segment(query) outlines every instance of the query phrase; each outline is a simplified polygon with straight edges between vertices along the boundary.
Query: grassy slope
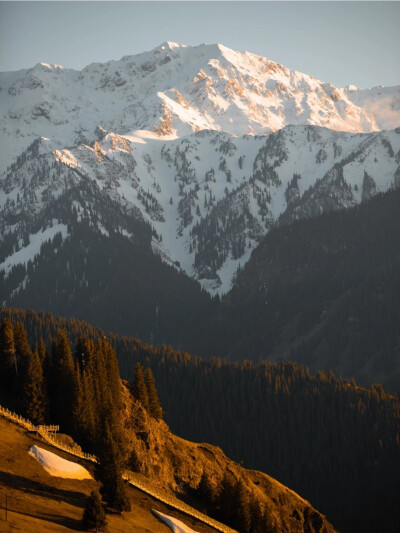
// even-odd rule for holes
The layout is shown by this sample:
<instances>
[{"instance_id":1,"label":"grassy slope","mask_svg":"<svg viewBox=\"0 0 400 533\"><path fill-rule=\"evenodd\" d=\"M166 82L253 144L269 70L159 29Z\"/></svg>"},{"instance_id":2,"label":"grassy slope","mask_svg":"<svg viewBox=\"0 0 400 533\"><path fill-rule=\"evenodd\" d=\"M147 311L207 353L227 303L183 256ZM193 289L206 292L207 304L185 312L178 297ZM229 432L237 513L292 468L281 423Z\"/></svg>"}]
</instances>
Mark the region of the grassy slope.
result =
<instances>
[{"instance_id":1,"label":"grassy slope","mask_svg":"<svg viewBox=\"0 0 400 533\"><path fill-rule=\"evenodd\" d=\"M91 480L82 481L57 478L49 475L35 459L28 455L27 451L31 445L36 444L69 460L77 461L77 458L55 449L38 439L34 434L30 434L24 429L0 416L0 531L17 532L53 533L79 530L81 517L86 498L99 483ZM129 487L129 493L132 504L132 511L121 515L107 515L109 532L133 532L137 533L170 532L169 528L157 520L151 513L151 509L156 509L171 516L174 516L201 533L209 533L215 530L170 508L138 490ZM8 522L5 521L5 497L6 493L8 498ZM89 463L84 463L85 468L90 470L93 466Z\"/></svg>"},{"instance_id":2,"label":"grassy slope","mask_svg":"<svg viewBox=\"0 0 400 533\"><path fill-rule=\"evenodd\" d=\"M134 401L129 391L130 385L123 380L123 401L124 407L122 418L131 449L135 449L141 466L141 473L162 490L168 493L173 493L196 508L202 509L202 503L196 499L195 492L199 484L203 472L207 473L211 483L217 487L221 483L225 472L229 473L234 480L242 480L249 493L255 495L263 509L267 509L269 515L276 526L276 531L288 533L318 532L333 533L335 529L322 514L317 511L311 504L293 491L265 473L246 469L226 456L220 448L206 443L195 443L173 435L166 423L150 418L139 402Z\"/></svg>"}]
</instances>

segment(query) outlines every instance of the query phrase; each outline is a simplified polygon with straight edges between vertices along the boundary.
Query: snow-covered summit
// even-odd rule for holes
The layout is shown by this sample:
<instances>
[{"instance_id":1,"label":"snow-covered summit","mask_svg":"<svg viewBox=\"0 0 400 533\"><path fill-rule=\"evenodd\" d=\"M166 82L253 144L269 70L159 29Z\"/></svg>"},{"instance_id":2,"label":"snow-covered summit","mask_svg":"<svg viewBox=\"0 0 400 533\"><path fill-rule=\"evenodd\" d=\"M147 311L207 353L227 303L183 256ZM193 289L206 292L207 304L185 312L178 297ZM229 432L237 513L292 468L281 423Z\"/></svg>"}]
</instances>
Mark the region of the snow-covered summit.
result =
<instances>
[{"instance_id":1,"label":"snow-covered summit","mask_svg":"<svg viewBox=\"0 0 400 533\"><path fill-rule=\"evenodd\" d=\"M92 63L80 71L42 63L22 71L0 73L0 112L3 141L0 147L1 171L37 137L48 137L61 147L95 140L94 130L99 126L122 135L133 134L138 130L150 131L158 135L179 137L204 129L227 132L235 136L247 134L265 134L290 124L323 126L330 129L355 133L376 131L387 126L387 119L381 120L380 114L387 116L390 107L390 123L400 124L397 86L385 92L385 105L374 105L375 100L383 101L380 95L373 91L368 93L351 89L340 89L313 77L285 67L267 58L247 52L237 52L219 44L202 44L198 46L188 46L168 41L150 51L103 63Z\"/></svg>"},{"instance_id":2,"label":"snow-covered summit","mask_svg":"<svg viewBox=\"0 0 400 533\"><path fill-rule=\"evenodd\" d=\"M380 130L386 130L393 129L399 126L400 122L400 85L392 87L378 86L373 88L365 89L360 89L354 86L348 86L345 91L349 99L356 105L363 108L371 116L373 116Z\"/></svg>"},{"instance_id":3,"label":"snow-covered summit","mask_svg":"<svg viewBox=\"0 0 400 533\"><path fill-rule=\"evenodd\" d=\"M149 51L104 63L93 63L78 71L44 63L16 72L0 73L0 109L2 140L0 144L0 232L2 239L0 270L7 277L14 267L33 258L48 238L68 239L70 219L87 220L104 235L116 233L135 241L131 221L140 221L150 230L148 246L165 261L179 267L213 293L227 293L239 265L243 266L264 235L280 220L289 221L327 211L353 206L400 183L400 86L362 90L352 86L342 89L249 52L237 52L217 43L188 46L167 41Z\"/></svg>"}]
</instances>

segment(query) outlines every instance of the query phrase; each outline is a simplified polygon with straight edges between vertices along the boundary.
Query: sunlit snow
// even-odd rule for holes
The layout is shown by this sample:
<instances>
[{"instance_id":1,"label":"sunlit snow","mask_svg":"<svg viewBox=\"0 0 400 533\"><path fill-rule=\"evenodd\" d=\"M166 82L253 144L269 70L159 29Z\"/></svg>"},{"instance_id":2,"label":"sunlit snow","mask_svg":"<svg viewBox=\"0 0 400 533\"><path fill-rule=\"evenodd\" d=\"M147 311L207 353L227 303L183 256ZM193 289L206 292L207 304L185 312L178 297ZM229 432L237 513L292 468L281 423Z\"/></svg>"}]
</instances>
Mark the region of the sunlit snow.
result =
<instances>
[{"instance_id":1,"label":"sunlit snow","mask_svg":"<svg viewBox=\"0 0 400 533\"><path fill-rule=\"evenodd\" d=\"M184 524L182 521L155 510L152 510L153 514L163 522L168 525L173 533L199 533Z\"/></svg>"},{"instance_id":2,"label":"sunlit snow","mask_svg":"<svg viewBox=\"0 0 400 533\"><path fill-rule=\"evenodd\" d=\"M398 87L386 88L384 96L378 90L342 90L306 74L285 67L267 58L247 52L241 53L217 44L189 46L166 42L150 51L133 56L126 56L117 61L89 64L81 72L41 62L29 69L0 73L0 113L3 137L0 147L1 172L37 137L46 136L65 147L94 140L94 130L101 125L120 134L133 134L139 130L156 131L165 112L172 118L172 134L179 137L204 128L228 132L233 135L260 134L279 129L289 124L312 124L348 132L370 132L399 121L400 113Z\"/></svg>"},{"instance_id":3,"label":"sunlit snow","mask_svg":"<svg viewBox=\"0 0 400 533\"><path fill-rule=\"evenodd\" d=\"M32 445L29 450L28 453L37 460L50 475L57 477L81 480L92 479L91 474L82 466L74 462L66 460L51 452L35 445Z\"/></svg>"}]
</instances>

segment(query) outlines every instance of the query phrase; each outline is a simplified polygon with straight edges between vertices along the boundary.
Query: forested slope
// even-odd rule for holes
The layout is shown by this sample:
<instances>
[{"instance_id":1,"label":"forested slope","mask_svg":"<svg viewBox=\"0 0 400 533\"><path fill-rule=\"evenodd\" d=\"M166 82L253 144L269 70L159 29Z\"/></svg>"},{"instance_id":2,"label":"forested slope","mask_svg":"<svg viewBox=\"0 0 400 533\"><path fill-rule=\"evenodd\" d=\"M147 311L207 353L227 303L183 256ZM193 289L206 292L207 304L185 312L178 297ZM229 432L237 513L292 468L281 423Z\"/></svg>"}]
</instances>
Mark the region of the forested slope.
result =
<instances>
[{"instance_id":1,"label":"forested slope","mask_svg":"<svg viewBox=\"0 0 400 533\"><path fill-rule=\"evenodd\" d=\"M35 424L51 423L59 425L62 432L66 432L99 458L95 466L95 477L101 484L100 491L109 511L131 511L131 501L122 477L124 470L132 470L144 475L165 492L173 493L242 533L303 533L311 531L315 533L333 533L334 529L327 519L300 496L266 474L247 470L227 457L220 449L208 444L195 444L173 435L162 419L162 412L151 368L143 369L140 363L136 363L133 384L121 383L114 349L108 339L83 336L76 340L61 328L49 347L41 340L31 345L22 322L12 322L7 318L3 318L0 329L0 401L16 410ZM85 324L80 325L85 332Z\"/></svg>"},{"instance_id":2,"label":"forested slope","mask_svg":"<svg viewBox=\"0 0 400 533\"><path fill-rule=\"evenodd\" d=\"M357 207L274 228L259 245L242 271L238 273L236 283L224 299L200 337L197 352L206 355L211 353L240 361L246 358L258 361L265 359L272 361L291 360L309 366L312 371L329 370L348 378L355 377L363 386L379 381L393 390L400 389L400 244L400 190L393 190Z\"/></svg>"},{"instance_id":3,"label":"forested slope","mask_svg":"<svg viewBox=\"0 0 400 533\"><path fill-rule=\"evenodd\" d=\"M388 393L379 385L367 389L329 373L321 372L314 376L304 367L294 363L229 363L217 358L208 362L165 346L155 348L136 339L109 334L107 338L115 348L122 377L132 380L135 365L138 361L152 369L167 422L175 433L190 440L206 442L220 446L233 458L248 467L266 471L310 500L342 531L360 532L397 531L397 503L400 493L400 403L398 397ZM33 340L43 334L47 344L59 327L65 327L72 341L85 334L103 338L104 333L83 322L54 319L50 314L3 309L2 316L10 316L13 321L23 320Z\"/></svg>"}]
</instances>

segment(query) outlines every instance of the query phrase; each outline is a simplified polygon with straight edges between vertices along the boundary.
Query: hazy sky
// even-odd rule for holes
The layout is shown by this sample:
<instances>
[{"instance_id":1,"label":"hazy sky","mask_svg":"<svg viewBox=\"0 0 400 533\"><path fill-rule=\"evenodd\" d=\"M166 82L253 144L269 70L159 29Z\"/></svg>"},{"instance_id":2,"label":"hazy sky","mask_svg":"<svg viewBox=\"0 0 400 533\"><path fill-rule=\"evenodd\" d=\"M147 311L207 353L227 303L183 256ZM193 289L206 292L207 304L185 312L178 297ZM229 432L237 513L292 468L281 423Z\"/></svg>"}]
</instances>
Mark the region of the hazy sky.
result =
<instances>
[{"instance_id":1,"label":"hazy sky","mask_svg":"<svg viewBox=\"0 0 400 533\"><path fill-rule=\"evenodd\" d=\"M167 40L193 45L219 42L233 49L251 52L266 56L288 67L310 74L341 87L351 83L363 87L400 85L400 2L168 2L148 2L0 2L0 71L13 70L30 67L41 61L79 69L94 61L102 62L149 50Z\"/></svg>"}]
</instances>

